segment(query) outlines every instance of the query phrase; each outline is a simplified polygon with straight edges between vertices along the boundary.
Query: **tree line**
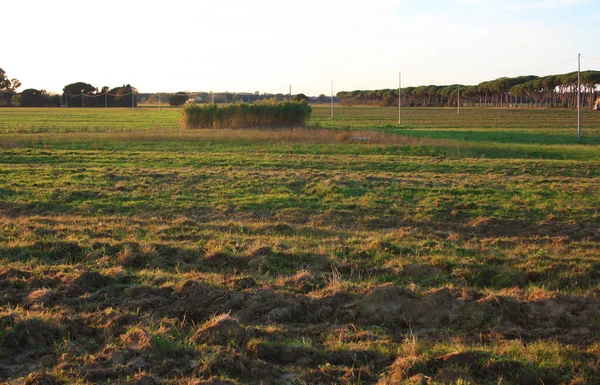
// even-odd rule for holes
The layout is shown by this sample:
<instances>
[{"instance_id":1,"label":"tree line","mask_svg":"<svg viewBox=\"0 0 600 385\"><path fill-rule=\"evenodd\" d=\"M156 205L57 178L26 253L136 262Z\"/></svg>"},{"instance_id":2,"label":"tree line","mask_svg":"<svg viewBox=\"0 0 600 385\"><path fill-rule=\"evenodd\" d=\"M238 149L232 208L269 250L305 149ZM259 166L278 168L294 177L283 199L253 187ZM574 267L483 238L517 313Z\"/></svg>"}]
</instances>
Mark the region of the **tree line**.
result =
<instances>
[{"instance_id":1,"label":"tree line","mask_svg":"<svg viewBox=\"0 0 600 385\"><path fill-rule=\"evenodd\" d=\"M464 106L497 107L522 106L537 107L564 107L568 108L577 106L577 71L565 74L540 77L533 75L509 78L504 77L489 81L482 82L477 85L465 85L457 84L440 86L434 85L401 88L401 103L406 106L456 106L459 101ZM384 89L380 90L366 90L344 91L338 92L337 96L343 105L363 105L394 106L398 105L398 89ZM581 85L581 94L583 106L593 106L599 93L600 81L600 71L585 71L580 73Z\"/></svg>"},{"instance_id":2,"label":"tree line","mask_svg":"<svg viewBox=\"0 0 600 385\"><path fill-rule=\"evenodd\" d=\"M137 105L135 94L137 90L129 84L118 87L111 88L106 86L99 89L88 83L82 82L78 82L69 84L64 87L62 95L55 94L51 94L44 90L32 89L34 88L26 89L21 92L16 92L21 85L20 81L16 79L9 79L4 70L0 67L0 107L5 106L38 107L54 107L58 106L79 107L129 107Z\"/></svg>"},{"instance_id":3,"label":"tree line","mask_svg":"<svg viewBox=\"0 0 600 385\"><path fill-rule=\"evenodd\" d=\"M220 92L216 93L208 92L185 92L181 91L174 94L166 93L156 93L152 94L144 93L140 94L140 99L141 103L150 104L168 103L172 106L180 106L190 102L197 104L212 103L219 104L242 103L254 103L264 101L276 101L280 102L289 101L307 101L311 103L319 103L321 97L309 97L301 93L292 96L280 93L275 94L271 93L261 93L257 91L253 93L245 92Z\"/></svg>"},{"instance_id":4,"label":"tree line","mask_svg":"<svg viewBox=\"0 0 600 385\"><path fill-rule=\"evenodd\" d=\"M504 77L474 85L433 85L401 88L401 103L406 106L455 106L459 101L462 106L496 107L523 106L536 107L561 107L570 108L577 105L577 71L565 74L540 77L533 75L514 77ZM53 95L45 91L30 88L18 93L17 89L22 85L17 79L9 79L4 70L0 67L0 106L47 107L52 106L85 107L126 107L137 106L138 100L149 103L157 103L159 99L174 105L184 104L192 95L196 103L212 102L221 103L245 102L250 103L265 100L287 101L289 96L281 93L273 94L256 92L252 93L193 93L179 92L174 95L163 94L162 100L157 93L137 95L137 90L129 84L112 88L105 86L100 89L82 81L64 86L62 95ZM335 101L345 105L363 105L394 106L398 104L398 89L383 89L381 90L359 90L338 92ZM583 71L581 75L581 91L583 106L593 106L600 94L600 71ZM301 93L297 95L308 99L310 103L324 103L332 100L323 94L316 97L307 97Z\"/></svg>"},{"instance_id":5,"label":"tree line","mask_svg":"<svg viewBox=\"0 0 600 385\"><path fill-rule=\"evenodd\" d=\"M99 89L87 83L81 82L76 82L68 85L63 88L62 102L69 107L133 107L137 105L135 94L137 90L129 84L112 88L105 86Z\"/></svg>"}]
</instances>

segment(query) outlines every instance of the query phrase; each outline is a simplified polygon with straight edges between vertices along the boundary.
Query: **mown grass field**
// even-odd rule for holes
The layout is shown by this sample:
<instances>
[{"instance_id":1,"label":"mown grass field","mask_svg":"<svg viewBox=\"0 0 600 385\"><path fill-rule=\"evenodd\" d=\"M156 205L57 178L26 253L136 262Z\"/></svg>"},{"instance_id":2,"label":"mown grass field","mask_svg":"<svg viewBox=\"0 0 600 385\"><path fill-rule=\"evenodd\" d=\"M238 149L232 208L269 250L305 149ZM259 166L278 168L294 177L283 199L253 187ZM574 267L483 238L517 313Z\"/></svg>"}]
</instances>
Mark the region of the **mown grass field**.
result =
<instances>
[{"instance_id":1,"label":"mown grass field","mask_svg":"<svg viewBox=\"0 0 600 385\"><path fill-rule=\"evenodd\" d=\"M584 113L584 145L576 144L575 112L567 110L479 110L405 109L401 128L397 124L397 110L381 108L338 108L332 121L327 108L316 106L310 128L289 130L181 130L181 110L0 109L0 381L19 383L251 384L466 384L600 384L600 113Z\"/></svg>"}]
</instances>

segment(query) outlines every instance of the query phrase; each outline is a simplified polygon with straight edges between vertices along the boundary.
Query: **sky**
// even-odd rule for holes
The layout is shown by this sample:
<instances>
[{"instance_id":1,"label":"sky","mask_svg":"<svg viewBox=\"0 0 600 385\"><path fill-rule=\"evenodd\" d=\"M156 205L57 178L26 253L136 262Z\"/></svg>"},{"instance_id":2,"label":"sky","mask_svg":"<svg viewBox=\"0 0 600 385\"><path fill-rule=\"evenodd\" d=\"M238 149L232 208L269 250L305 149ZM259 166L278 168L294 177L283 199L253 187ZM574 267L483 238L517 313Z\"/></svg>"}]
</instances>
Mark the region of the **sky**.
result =
<instances>
[{"instance_id":1,"label":"sky","mask_svg":"<svg viewBox=\"0 0 600 385\"><path fill-rule=\"evenodd\" d=\"M0 4L3 28L1 65L9 78L18 78L22 83L21 91L30 87L59 93L66 84L82 81L99 88L131 84L141 92L211 91L278 93L304 93L308 95L330 94L332 80L334 92L398 87L399 72L402 72L402 86L458 84L474 84L504 76L541 75L570 72L577 69L577 54L582 54L582 69L600 69L600 49L599 38L600 0L502 0L432 0L428 1L406 0L230 0L222 1L162 0L78 1L64 0L3 0Z\"/></svg>"}]
</instances>

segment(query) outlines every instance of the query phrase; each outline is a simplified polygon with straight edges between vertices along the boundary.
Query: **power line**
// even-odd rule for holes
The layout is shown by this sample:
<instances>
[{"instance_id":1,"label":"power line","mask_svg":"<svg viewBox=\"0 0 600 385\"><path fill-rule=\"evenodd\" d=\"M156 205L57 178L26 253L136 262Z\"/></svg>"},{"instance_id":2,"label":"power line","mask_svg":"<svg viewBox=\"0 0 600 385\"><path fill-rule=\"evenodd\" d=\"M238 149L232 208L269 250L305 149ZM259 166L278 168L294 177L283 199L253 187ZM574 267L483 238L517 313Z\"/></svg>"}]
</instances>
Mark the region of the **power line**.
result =
<instances>
[{"instance_id":1,"label":"power line","mask_svg":"<svg viewBox=\"0 0 600 385\"><path fill-rule=\"evenodd\" d=\"M578 61L575 59L571 59L560 63L557 63L552 65L541 67L535 70L530 72L531 73L539 72L540 71L546 69L557 67L568 63L574 62Z\"/></svg>"}]
</instances>

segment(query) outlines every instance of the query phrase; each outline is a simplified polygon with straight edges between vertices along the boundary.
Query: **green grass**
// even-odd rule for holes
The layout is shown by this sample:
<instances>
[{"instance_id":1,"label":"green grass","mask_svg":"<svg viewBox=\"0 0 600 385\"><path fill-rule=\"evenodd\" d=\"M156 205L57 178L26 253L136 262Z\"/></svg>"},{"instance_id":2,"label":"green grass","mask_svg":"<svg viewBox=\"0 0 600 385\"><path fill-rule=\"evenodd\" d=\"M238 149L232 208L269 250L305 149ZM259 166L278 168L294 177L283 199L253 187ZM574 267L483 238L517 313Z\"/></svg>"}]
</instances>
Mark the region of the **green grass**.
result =
<instances>
[{"instance_id":1,"label":"green grass","mask_svg":"<svg viewBox=\"0 0 600 385\"><path fill-rule=\"evenodd\" d=\"M573 110L464 110L459 118L450 109L406 109L404 126L398 128L394 108L338 108L332 122L325 107L315 106L310 129L183 131L180 109L95 110L63 109L0 109L0 368L0 381L18 383L36 367L40 354L53 354L58 365L30 376L49 375L63 382L120 380L152 374L160 376L165 384L183 384L215 377L235 383L285 382L312 383L403 383L427 376L441 383L452 377L483 384L556 383L598 383L600 320L600 195L599 115L585 112L585 143L579 146L571 140ZM194 339L195 332L223 313L231 316L237 340ZM110 361L115 350L126 357L123 365Z\"/></svg>"},{"instance_id":2,"label":"green grass","mask_svg":"<svg viewBox=\"0 0 600 385\"><path fill-rule=\"evenodd\" d=\"M139 108L134 110L123 108L111 108L107 109L97 108L52 108L48 109L42 108L7 108L0 111L0 133L26 133L47 132L56 133L79 132L103 132L145 130L152 129L157 127L176 128L181 127L181 109L165 108L160 109L150 108Z\"/></svg>"}]
</instances>

